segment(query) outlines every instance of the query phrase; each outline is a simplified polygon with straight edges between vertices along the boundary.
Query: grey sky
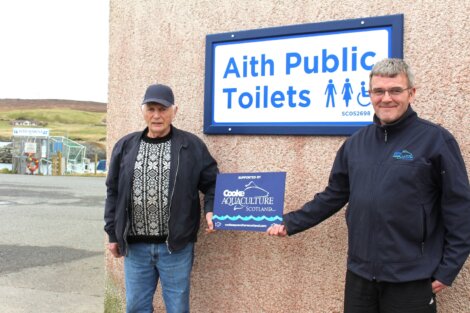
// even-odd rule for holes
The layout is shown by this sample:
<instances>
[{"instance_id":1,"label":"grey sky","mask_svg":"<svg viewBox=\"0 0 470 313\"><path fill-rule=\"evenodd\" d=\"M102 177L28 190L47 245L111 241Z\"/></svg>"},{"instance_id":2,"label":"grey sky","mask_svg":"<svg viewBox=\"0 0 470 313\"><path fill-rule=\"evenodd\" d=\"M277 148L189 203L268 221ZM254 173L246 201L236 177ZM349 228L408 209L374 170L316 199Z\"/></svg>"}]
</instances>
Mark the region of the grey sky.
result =
<instances>
[{"instance_id":1,"label":"grey sky","mask_svg":"<svg viewBox=\"0 0 470 313\"><path fill-rule=\"evenodd\" d=\"M103 0L1 0L0 8L0 99L8 98L19 99L62 99L107 102L108 68L108 32L109 1Z\"/></svg>"}]
</instances>

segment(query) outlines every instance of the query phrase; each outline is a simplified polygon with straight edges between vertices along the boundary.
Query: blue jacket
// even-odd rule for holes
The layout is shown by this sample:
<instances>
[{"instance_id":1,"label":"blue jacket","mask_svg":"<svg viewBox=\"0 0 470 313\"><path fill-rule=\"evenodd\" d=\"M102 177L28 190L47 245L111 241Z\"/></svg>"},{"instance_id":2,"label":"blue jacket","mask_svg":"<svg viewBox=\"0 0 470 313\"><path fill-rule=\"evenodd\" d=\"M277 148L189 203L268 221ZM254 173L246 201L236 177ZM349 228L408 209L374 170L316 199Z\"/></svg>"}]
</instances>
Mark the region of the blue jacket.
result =
<instances>
[{"instance_id":1,"label":"blue jacket","mask_svg":"<svg viewBox=\"0 0 470 313\"><path fill-rule=\"evenodd\" d=\"M204 213L212 212L216 178L218 171L217 163L210 154L205 144L195 135L178 129L172 126L172 134L169 200L170 215L169 220L169 234L167 240L168 250L174 251L184 248L188 242L193 242L197 240L197 233L199 228L201 211L199 191L204 193ZM105 204L105 230L109 237L109 241L118 243L122 255L127 255L127 244L126 239L129 227L129 213L128 208L130 207L132 182L134 171L134 167L141 139L147 128L142 132L135 132L127 135L119 140L114 146L106 182L107 188L107 196Z\"/></svg>"},{"instance_id":2,"label":"blue jacket","mask_svg":"<svg viewBox=\"0 0 470 313\"><path fill-rule=\"evenodd\" d=\"M392 282L402 282L430 278L436 279L447 285L451 285L470 253L470 188L465 166L458 144L452 135L441 127L419 118L410 106L403 117L393 124L380 126L375 116L375 123L360 130L345 141L336 156L327 187L299 210L286 214L283 219L289 235L305 230L323 221L339 210L347 203L346 220L348 231L348 269L365 279Z\"/></svg>"}]
</instances>

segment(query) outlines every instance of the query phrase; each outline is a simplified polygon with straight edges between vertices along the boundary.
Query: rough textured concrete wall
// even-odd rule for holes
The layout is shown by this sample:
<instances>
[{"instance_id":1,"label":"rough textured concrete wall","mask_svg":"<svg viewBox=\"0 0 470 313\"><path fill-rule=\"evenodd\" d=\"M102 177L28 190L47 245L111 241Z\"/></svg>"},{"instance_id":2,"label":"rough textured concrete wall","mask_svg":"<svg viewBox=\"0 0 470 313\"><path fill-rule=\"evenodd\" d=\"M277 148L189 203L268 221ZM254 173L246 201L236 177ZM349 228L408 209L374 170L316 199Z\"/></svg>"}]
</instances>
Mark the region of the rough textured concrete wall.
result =
<instances>
[{"instance_id":1,"label":"rough textured concrete wall","mask_svg":"<svg viewBox=\"0 0 470 313\"><path fill-rule=\"evenodd\" d=\"M324 188L336 152L345 137L291 136L206 136L202 133L206 34L307 23L404 13L405 18L404 55L415 71L418 88L414 109L423 117L441 124L452 132L459 141L468 169L470 165L470 117L468 113L470 46L468 38L470 1L408 1L346 0L342 1L236 0L196 0L182 1L110 0L110 71L108 117L108 153L119 137L131 131L142 128L139 104L146 86L154 81L172 85L180 111L174 125L192 132L203 138L218 161L222 172L287 171L286 211L294 210ZM315 228L286 239L272 238L256 233L218 232L210 236L201 233L196 249L196 258L192 281L191 305L194 312L342 312L347 239L343 212L339 213ZM470 312L470 260L465 266L452 287L439 295L438 302L442 313ZM121 261L112 260L108 257L109 272L122 284ZM163 311L159 296L156 302L157 311Z\"/></svg>"}]
</instances>

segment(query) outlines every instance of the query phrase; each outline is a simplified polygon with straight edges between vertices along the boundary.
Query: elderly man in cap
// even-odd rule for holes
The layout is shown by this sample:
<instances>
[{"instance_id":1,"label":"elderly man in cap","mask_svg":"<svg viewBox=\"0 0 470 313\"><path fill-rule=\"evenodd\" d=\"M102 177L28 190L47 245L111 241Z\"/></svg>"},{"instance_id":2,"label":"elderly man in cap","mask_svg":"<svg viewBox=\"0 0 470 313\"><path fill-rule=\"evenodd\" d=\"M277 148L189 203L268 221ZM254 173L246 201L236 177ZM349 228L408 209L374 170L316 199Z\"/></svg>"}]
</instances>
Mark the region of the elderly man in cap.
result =
<instances>
[{"instance_id":1,"label":"elderly man in cap","mask_svg":"<svg viewBox=\"0 0 470 313\"><path fill-rule=\"evenodd\" d=\"M189 312L190 275L194 256L194 247L200 223L201 207L198 191L204 192L204 211L207 224L207 232L213 232L212 214L215 185L218 168L216 162L201 139L193 134L178 129L171 124L179 108L174 103L174 96L170 87L160 84L147 87L141 109L147 126L144 130L126 135L115 144L106 181L107 195L105 206L105 230L109 237L108 249L116 259L124 255L124 271L125 275L127 312L153 312L153 297L159 280L161 281L163 297L167 312Z\"/></svg>"}]
</instances>

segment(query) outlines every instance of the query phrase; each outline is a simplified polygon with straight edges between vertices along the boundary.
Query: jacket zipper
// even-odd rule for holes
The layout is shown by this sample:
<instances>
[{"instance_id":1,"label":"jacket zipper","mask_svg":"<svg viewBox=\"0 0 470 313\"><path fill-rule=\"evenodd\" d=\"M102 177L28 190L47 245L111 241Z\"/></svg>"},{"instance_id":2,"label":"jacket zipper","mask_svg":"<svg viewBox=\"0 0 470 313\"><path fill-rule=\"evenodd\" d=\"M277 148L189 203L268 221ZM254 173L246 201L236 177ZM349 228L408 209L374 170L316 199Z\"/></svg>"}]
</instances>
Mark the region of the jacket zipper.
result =
<instances>
[{"instance_id":1,"label":"jacket zipper","mask_svg":"<svg viewBox=\"0 0 470 313\"><path fill-rule=\"evenodd\" d=\"M170 254L172 253L172 252L169 246L170 231L170 227L171 209L172 201L176 185L177 178L179 169L180 155L180 151L181 153L182 146L180 146L178 152L177 163L175 175L174 182L171 195L170 196L169 206L168 211L169 209L168 216L167 226L168 230L168 235L166 241L167 248Z\"/></svg>"},{"instance_id":2,"label":"jacket zipper","mask_svg":"<svg viewBox=\"0 0 470 313\"><path fill-rule=\"evenodd\" d=\"M426 212L423 206L422 209L423 219L422 217L423 227L422 237L421 246L421 254L424 255L424 249L426 237L427 229L427 225L426 220L427 222L426 216Z\"/></svg>"},{"instance_id":3,"label":"jacket zipper","mask_svg":"<svg viewBox=\"0 0 470 313\"><path fill-rule=\"evenodd\" d=\"M373 201L375 207L373 210L373 222L374 226L370 235L371 244L376 245L377 235L377 228L379 227L377 223L377 209L375 209L379 206L375 204L379 201L377 201L376 192L376 188L374 188L372 193ZM373 280L376 281L378 261L378 256L377 247L373 248L372 263L372 271L371 275ZM375 175L375 182L377 177L379 176L381 167L384 161L385 157L384 155L377 165L377 171ZM386 128L384 128L384 143L387 143L388 139L388 133Z\"/></svg>"},{"instance_id":4,"label":"jacket zipper","mask_svg":"<svg viewBox=\"0 0 470 313\"><path fill-rule=\"evenodd\" d=\"M370 236L370 243L373 247L372 252L372 265L371 272L372 280L376 281L377 271L377 246L376 242L377 238L377 232L376 228L378 227L377 220L377 215L376 208L377 206L375 205L376 201L377 203L375 187L372 194L373 200L372 202L374 206L372 213L373 217L373 223L372 221L373 226L371 227ZM378 174L379 168L378 170L377 168L377 173L374 175L377 176Z\"/></svg>"}]
</instances>

